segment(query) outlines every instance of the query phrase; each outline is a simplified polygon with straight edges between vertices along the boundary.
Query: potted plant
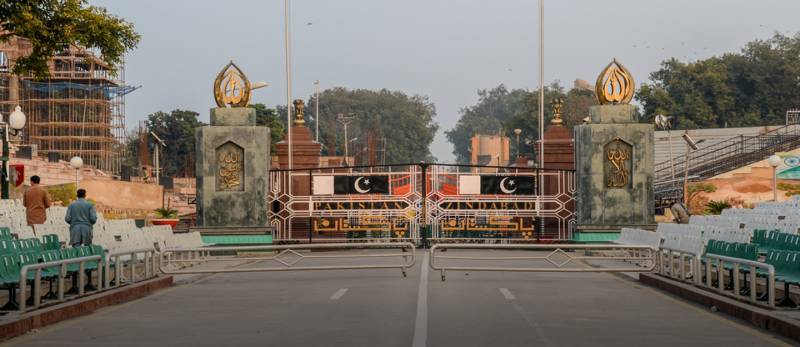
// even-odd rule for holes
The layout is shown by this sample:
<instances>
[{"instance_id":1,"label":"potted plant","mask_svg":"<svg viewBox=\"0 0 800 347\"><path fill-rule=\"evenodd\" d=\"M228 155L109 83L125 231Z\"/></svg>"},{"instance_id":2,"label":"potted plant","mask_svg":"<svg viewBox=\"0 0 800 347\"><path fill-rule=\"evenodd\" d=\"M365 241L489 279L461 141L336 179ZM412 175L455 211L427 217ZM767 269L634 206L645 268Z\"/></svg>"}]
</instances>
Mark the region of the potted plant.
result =
<instances>
[{"instance_id":1,"label":"potted plant","mask_svg":"<svg viewBox=\"0 0 800 347\"><path fill-rule=\"evenodd\" d=\"M169 225L174 230L179 222L178 215L178 211L167 206L160 208L154 210L157 218L151 220L152 225Z\"/></svg>"}]
</instances>

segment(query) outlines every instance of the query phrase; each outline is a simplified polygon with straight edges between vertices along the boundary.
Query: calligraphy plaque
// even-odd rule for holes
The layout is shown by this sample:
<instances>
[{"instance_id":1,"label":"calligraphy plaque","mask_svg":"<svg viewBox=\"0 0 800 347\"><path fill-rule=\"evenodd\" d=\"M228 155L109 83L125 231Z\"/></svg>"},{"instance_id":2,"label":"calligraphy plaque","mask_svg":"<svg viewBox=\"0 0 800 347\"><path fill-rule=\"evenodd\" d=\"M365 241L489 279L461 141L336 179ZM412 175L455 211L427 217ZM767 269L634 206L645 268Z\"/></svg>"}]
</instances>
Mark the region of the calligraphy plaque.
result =
<instances>
[{"instance_id":1,"label":"calligraphy plaque","mask_svg":"<svg viewBox=\"0 0 800 347\"><path fill-rule=\"evenodd\" d=\"M619 138L616 138L605 145L603 150L604 158L604 175L607 188L632 188L631 178L632 166L632 145Z\"/></svg>"},{"instance_id":2,"label":"calligraphy plaque","mask_svg":"<svg viewBox=\"0 0 800 347\"><path fill-rule=\"evenodd\" d=\"M216 177L216 191L244 191L244 152L243 148L230 141L220 146L216 149L216 155L218 171Z\"/></svg>"}]
</instances>

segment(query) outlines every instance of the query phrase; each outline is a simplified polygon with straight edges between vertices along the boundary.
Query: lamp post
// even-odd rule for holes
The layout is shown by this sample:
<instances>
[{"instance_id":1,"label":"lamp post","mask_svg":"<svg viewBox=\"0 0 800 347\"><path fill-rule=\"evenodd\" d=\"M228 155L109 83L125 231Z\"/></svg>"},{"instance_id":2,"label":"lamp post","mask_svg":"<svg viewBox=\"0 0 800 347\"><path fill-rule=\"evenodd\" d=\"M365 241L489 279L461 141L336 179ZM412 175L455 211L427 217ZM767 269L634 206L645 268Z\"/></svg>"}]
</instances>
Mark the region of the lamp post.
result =
<instances>
[{"instance_id":1,"label":"lamp post","mask_svg":"<svg viewBox=\"0 0 800 347\"><path fill-rule=\"evenodd\" d=\"M2 115L0 115L0 128L2 140L2 178L0 178L2 182L2 191L0 194L3 199L10 199L10 181L9 162L10 158L9 141L9 136L11 135L16 136L26 123L26 116L22 111L20 106L16 106L14 111L9 116L8 122L4 122L2 119Z\"/></svg>"},{"instance_id":2,"label":"lamp post","mask_svg":"<svg viewBox=\"0 0 800 347\"><path fill-rule=\"evenodd\" d=\"M513 130L513 131L516 136L516 145L517 153L516 157L519 158L520 156L520 135L522 131L521 129L517 128Z\"/></svg>"},{"instance_id":3,"label":"lamp post","mask_svg":"<svg viewBox=\"0 0 800 347\"><path fill-rule=\"evenodd\" d=\"M320 120L319 109L319 80L314 81L315 89L315 114L314 112L315 118L315 141L319 143L319 124Z\"/></svg>"},{"instance_id":4,"label":"lamp post","mask_svg":"<svg viewBox=\"0 0 800 347\"><path fill-rule=\"evenodd\" d=\"M339 113L337 119L343 126L344 133L345 151L345 164L349 166L348 159L349 152L348 149L348 126L355 118L355 114L346 115Z\"/></svg>"},{"instance_id":5,"label":"lamp post","mask_svg":"<svg viewBox=\"0 0 800 347\"><path fill-rule=\"evenodd\" d=\"M703 139L696 141L691 138L688 133L684 133L682 136L687 145L686 152L686 156L684 164L684 174L683 191L684 203L688 209L689 207L688 182L688 178L690 166L691 154L694 151L698 149L697 145L705 141L705 139Z\"/></svg>"},{"instance_id":6,"label":"lamp post","mask_svg":"<svg viewBox=\"0 0 800 347\"><path fill-rule=\"evenodd\" d=\"M290 30L290 0L284 0L284 22L285 64L286 90L287 104L287 134L288 156L288 169L293 169L292 132L291 130L293 122L292 117L292 101L291 78L291 53ZM291 180L289 180L290 190L291 192Z\"/></svg>"},{"instance_id":7,"label":"lamp post","mask_svg":"<svg viewBox=\"0 0 800 347\"><path fill-rule=\"evenodd\" d=\"M79 184L79 172L83 165L83 161L81 157L77 156L75 156L70 159L69 163L70 167L71 167L76 170L76 177L75 181L76 185L76 189L78 188Z\"/></svg>"},{"instance_id":8,"label":"lamp post","mask_svg":"<svg viewBox=\"0 0 800 347\"><path fill-rule=\"evenodd\" d=\"M772 167L773 171L773 201L778 201L777 177L777 168L781 165L783 161L781 157L776 154L774 154L768 158L768 164Z\"/></svg>"},{"instance_id":9,"label":"lamp post","mask_svg":"<svg viewBox=\"0 0 800 347\"><path fill-rule=\"evenodd\" d=\"M671 166L671 178L674 186L675 182L675 165L672 146L671 135L671 126L670 117L665 116L661 114L657 114L654 119L656 126L663 130L667 131L668 139L668 144L669 154Z\"/></svg>"},{"instance_id":10,"label":"lamp post","mask_svg":"<svg viewBox=\"0 0 800 347\"><path fill-rule=\"evenodd\" d=\"M165 147L165 142L152 131L150 131L151 136L155 139L154 158L154 167L155 181L156 185L160 185L160 153L161 149Z\"/></svg>"}]
</instances>

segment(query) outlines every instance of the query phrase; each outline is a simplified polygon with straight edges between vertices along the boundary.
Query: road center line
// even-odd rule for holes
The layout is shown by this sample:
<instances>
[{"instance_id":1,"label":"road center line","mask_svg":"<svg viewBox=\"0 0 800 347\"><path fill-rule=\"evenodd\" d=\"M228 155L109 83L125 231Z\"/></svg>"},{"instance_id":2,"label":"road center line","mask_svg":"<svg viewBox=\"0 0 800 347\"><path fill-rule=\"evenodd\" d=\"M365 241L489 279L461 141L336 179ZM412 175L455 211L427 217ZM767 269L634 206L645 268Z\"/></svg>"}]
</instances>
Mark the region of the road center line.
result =
<instances>
[{"instance_id":1,"label":"road center line","mask_svg":"<svg viewBox=\"0 0 800 347\"><path fill-rule=\"evenodd\" d=\"M427 313L428 285L429 253L425 253L423 259L421 266L421 275L420 279L417 303L417 310L412 347L425 347L427 343L428 311Z\"/></svg>"},{"instance_id":2,"label":"road center line","mask_svg":"<svg viewBox=\"0 0 800 347\"><path fill-rule=\"evenodd\" d=\"M345 294L348 290L348 288L341 288L335 292L330 298L330 300L339 300L342 296L346 295Z\"/></svg>"},{"instance_id":3,"label":"road center line","mask_svg":"<svg viewBox=\"0 0 800 347\"><path fill-rule=\"evenodd\" d=\"M515 300L515 298L513 294L506 288L499 288L499 290L505 298L507 300Z\"/></svg>"}]
</instances>

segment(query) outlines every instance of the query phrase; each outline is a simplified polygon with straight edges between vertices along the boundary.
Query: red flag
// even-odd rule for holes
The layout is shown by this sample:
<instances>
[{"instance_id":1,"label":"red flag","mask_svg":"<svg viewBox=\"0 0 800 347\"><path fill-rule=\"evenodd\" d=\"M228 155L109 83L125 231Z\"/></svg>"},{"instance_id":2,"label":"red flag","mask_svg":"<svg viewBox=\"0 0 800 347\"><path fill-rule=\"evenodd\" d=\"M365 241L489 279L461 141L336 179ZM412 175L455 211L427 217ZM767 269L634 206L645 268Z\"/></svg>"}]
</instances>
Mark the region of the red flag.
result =
<instances>
[{"instance_id":1,"label":"red flag","mask_svg":"<svg viewBox=\"0 0 800 347\"><path fill-rule=\"evenodd\" d=\"M10 170L10 180L14 183L15 187L19 187L23 183L25 178L24 171L24 164L14 164L9 166Z\"/></svg>"}]
</instances>

